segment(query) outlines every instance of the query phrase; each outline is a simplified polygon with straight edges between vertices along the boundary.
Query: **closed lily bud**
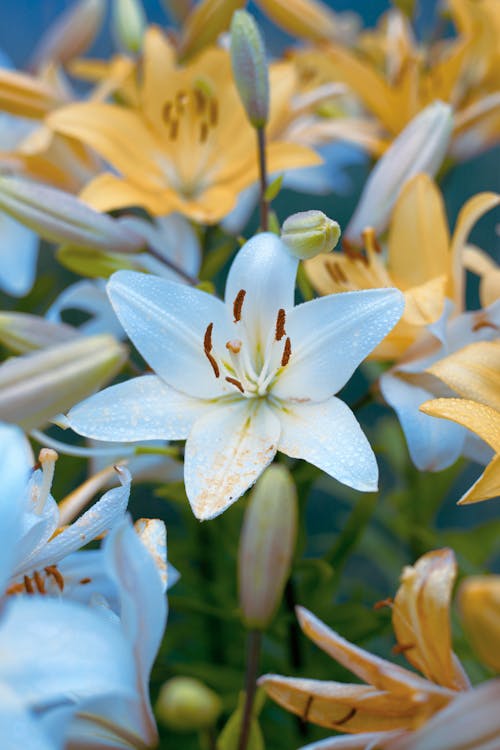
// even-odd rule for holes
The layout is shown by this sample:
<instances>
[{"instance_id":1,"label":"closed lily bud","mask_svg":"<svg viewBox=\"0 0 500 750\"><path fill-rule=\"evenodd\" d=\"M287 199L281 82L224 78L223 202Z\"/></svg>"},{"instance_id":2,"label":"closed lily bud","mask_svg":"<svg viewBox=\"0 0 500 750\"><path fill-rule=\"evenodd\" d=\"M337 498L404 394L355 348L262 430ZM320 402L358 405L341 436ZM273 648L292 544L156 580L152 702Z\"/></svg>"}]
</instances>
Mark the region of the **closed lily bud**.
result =
<instances>
[{"instance_id":1,"label":"closed lily bud","mask_svg":"<svg viewBox=\"0 0 500 750\"><path fill-rule=\"evenodd\" d=\"M69 193L21 178L10 176L0 176L0 208L26 226L39 234L43 239L57 243L68 243L74 246L92 249L134 253L144 248L145 240L118 221L105 214L100 213Z\"/></svg>"},{"instance_id":2,"label":"closed lily bud","mask_svg":"<svg viewBox=\"0 0 500 750\"><path fill-rule=\"evenodd\" d=\"M32 314L12 312L0 312L0 343L10 351L16 354L23 354L34 350L48 347L55 344L74 339L79 336L77 329L63 323L56 323Z\"/></svg>"},{"instance_id":3,"label":"closed lily bud","mask_svg":"<svg viewBox=\"0 0 500 750\"><path fill-rule=\"evenodd\" d=\"M27 430L42 427L61 412L65 411L107 383L120 369L127 357L127 349L110 335L97 335L89 337L82 337L8 360L0 366L0 420L17 424Z\"/></svg>"},{"instance_id":4,"label":"closed lily bud","mask_svg":"<svg viewBox=\"0 0 500 750\"><path fill-rule=\"evenodd\" d=\"M201 0L194 8L188 16L183 28L179 51L181 62L197 54L209 45L214 43L220 34L226 31L229 27L234 11L246 5L246 0Z\"/></svg>"},{"instance_id":5,"label":"closed lily bud","mask_svg":"<svg viewBox=\"0 0 500 750\"><path fill-rule=\"evenodd\" d=\"M63 64L86 51L94 40L101 26L106 8L106 0L80 0L59 16L40 41L34 52L30 63L30 67L36 68L46 62L58 63Z\"/></svg>"},{"instance_id":6,"label":"closed lily bud","mask_svg":"<svg viewBox=\"0 0 500 750\"><path fill-rule=\"evenodd\" d=\"M112 25L113 33L117 46L125 52L136 53L141 49L143 37L147 24L147 20L141 0L114 0L113 5Z\"/></svg>"},{"instance_id":7,"label":"closed lily bud","mask_svg":"<svg viewBox=\"0 0 500 750\"><path fill-rule=\"evenodd\" d=\"M269 77L264 44L258 27L252 16L244 10L235 11L231 24L230 35L231 35L230 50L233 74L239 94L251 124L258 129L264 127L268 119L269 111Z\"/></svg>"},{"instance_id":8,"label":"closed lily bud","mask_svg":"<svg viewBox=\"0 0 500 750\"><path fill-rule=\"evenodd\" d=\"M453 118L451 106L437 100L418 114L404 129L381 158L369 176L357 207L344 233L344 237L351 242L361 243L362 233L365 228L372 227L377 235L384 231L388 224L392 211L403 185L418 173L424 172L431 176L435 175L442 163L447 151L453 127Z\"/></svg>"},{"instance_id":9,"label":"closed lily bud","mask_svg":"<svg viewBox=\"0 0 500 750\"><path fill-rule=\"evenodd\" d=\"M328 253L333 250L339 239L341 232L339 224L317 209L296 213L287 218L283 224L281 232L281 238L294 256L302 260L309 259L323 253Z\"/></svg>"},{"instance_id":10,"label":"closed lily bud","mask_svg":"<svg viewBox=\"0 0 500 750\"><path fill-rule=\"evenodd\" d=\"M500 575L486 575L484 576L472 576L465 579L459 588L458 599L464 625L476 652L482 662L496 672L500 673Z\"/></svg>"},{"instance_id":11,"label":"closed lily bud","mask_svg":"<svg viewBox=\"0 0 500 750\"><path fill-rule=\"evenodd\" d=\"M264 629L270 622L280 602L285 584L290 572L297 532L297 493L292 477L285 467L277 464L269 467L258 480L251 494L243 525L239 549L239 595L244 623L249 628Z\"/></svg>"},{"instance_id":12,"label":"closed lily bud","mask_svg":"<svg viewBox=\"0 0 500 750\"><path fill-rule=\"evenodd\" d=\"M218 695L200 681L192 677L177 676L163 684L155 708L155 713L158 720L167 727L177 732L196 732L211 728L217 720L222 710L222 702Z\"/></svg>"}]
</instances>

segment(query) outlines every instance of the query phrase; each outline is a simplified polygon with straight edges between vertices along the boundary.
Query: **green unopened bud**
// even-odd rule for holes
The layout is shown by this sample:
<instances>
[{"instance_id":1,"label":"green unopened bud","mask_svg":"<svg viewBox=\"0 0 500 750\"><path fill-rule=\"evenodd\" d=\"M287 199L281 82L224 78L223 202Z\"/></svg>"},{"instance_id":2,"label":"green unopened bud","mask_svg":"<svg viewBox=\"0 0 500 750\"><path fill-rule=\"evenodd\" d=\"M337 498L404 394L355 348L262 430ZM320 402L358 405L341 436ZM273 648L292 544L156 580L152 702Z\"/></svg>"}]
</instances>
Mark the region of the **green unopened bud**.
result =
<instances>
[{"instance_id":1,"label":"green unopened bud","mask_svg":"<svg viewBox=\"0 0 500 750\"><path fill-rule=\"evenodd\" d=\"M178 732L195 732L211 728L217 720L222 710L222 704L218 695L200 681L194 678L180 676L175 677L163 684L155 708L155 713L159 721L167 727Z\"/></svg>"},{"instance_id":2,"label":"green unopened bud","mask_svg":"<svg viewBox=\"0 0 500 750\"><path fill-rule=\"evenodd\" d=\"M245 625L249 628L263 629L269 624L279 604L290 570L297 532L297 492L292 478L286 467L279 465L273 465L264 472L253 489L245 516L239 547L239 598Z\"/></svg>"},{"instance_id":3,"label":"green unopened bud","mask_svg":"<svg viewBox=\"0 0 500 750\"><path fill-rule=\"evenodd\" d=\"M61 190L12 176L0 176L0 208L23 224L39 234L43 239L57 243L69 243L76 246L93 249L114 251L123 253L136 252L145 246L144 239L116 220L105 214L101 214L74 196Z\"/></svg>"},{"instance_id":4,"label":"green unopened bud","mask_svg":"<svg viewBox=\"0 0 500 750\"><path fill-rule=\"evenodd\" d=\"M183 31L179 49L179 57L182 62L200 52L209 45L214 43L220 34L226 31L229 27L233 13L236 9L241 7L245 4L245 0L201 0L189 14L183 26Z\"/></svg>"},{"instance_id":5,"label":"green unopened bud","mask_svg":"<svg viewBox=\"0 0 500 750\"><path fill-rule=\"evenodd\" d=\"M113 273L119 270L134 270L141 271L145 270L140 264L136 257L126 254L112 253L69 245L64 245L58 248L56 255L57 259L62 265L76 274L90 278L107 278Z\"/></svg>"},{"instance_id":6,"label":"green unopened bud","mask_svg":"<svg viewBox=\"0 0 500 750\"><path fill-rule=\"evenodd\" d=\"M264 44L258 27L252 16L244 10L235 11L231 24L231 40L230 49L233 74L239 94L251 124L258 129L264 127L267 121L269 112L269 82L268 69Z\"/></svg>"},{"instance_id":7,"label":"green unopened bud","mask_svg":"<svg viewBox=\"0 0 500 750\"><path fill-rule=\"evenodd\" d=\"M141 0L114 0L113 7L112 25L114 37L119 48L126 52L136 53L141 49L144 33L147 25L147 21Z\"/></svg>"},{"instance_id":8,"label":"green unopened bud","mask_svg":"<svg viewBox=\"0 0 500 750\"><path fill-rule=\"evenodd\" d=\"M17 424L27 430L42 427L58 414L67 410L110 380L120 369L127 357L127 349L110 335L98 335L89 337L82 337L41 350L8 360L0 368L0 420Z\"/></svg>"},{"instance_id":9,"label":"green unopened bud","mask_svg":"<svg viewBox=\"0 0 500 750\"><path fill-rule=\"evenodd\" d=\"M323 253L328 253L337 245L341 232L339 224L328 217L323 212L316 210L310 210L294 214L286 219L282 227L281 238L294 256L302 260L309 259Z\"/></svg>"},{"instance_id":10,"label":"green unopened bud","mask_svg":"<svg viewBox=\"0 0 500 750\"><path fill-rule=\"evenodd\" d=\"M74 339L80 335L74 327L65 324L49 321L42 317L25 313L9 312L1 312L0 317L0 343L15 354L23 354L34 350L46 348L52 345Z\"/></svg>"}]
</instances>

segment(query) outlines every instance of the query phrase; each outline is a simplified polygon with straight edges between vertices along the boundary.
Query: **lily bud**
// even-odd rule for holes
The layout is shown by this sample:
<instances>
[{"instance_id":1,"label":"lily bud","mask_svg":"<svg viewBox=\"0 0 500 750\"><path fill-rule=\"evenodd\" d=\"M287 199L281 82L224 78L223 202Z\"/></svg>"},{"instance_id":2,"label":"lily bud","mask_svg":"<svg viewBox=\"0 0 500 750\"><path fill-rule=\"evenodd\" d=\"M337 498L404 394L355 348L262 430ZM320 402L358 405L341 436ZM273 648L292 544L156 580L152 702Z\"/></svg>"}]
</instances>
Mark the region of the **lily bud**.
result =
<instances>
[{"instance_id":1,"label":"lily bud","mask_svg":"<svg viewBox=\"0 0 500 750\"><path fill-rule=\"evenodd\" d=\"M126 52L133 53L137 53L141 49L144 33L147 25L147 21L141 0L114 0L113 7L112 25L114 37L119 48Z\"/></svg>"},{"instance_id":2,"label":"lily bud","mask_svg":"<svg viewBox=\"0 0 500 750\"><path fill-rule=\"evenodd\" d=\"M220 34L226 31L229 27L234 11L245 5L245 0L201 0L189 15L184 25L179 51L179 57L182 62L200 52L209 45L215 42Z\"/></svg>"},{"instance_id":3,"label":"lily bud","mask_svg":"<svg viewBox=\"0 0 500 750\"><path fill-rule=\"evenodd\" d=\"M218 695L200 681L194 678L180 676L175 677L163 684L155 708L155 713L159 721L167 727L177 732L195 732L210 728L215 724L222 710L222 702Z\"/></svg>"},{"instance_id":4,"label":"lily bud","mask_svg":"<svg viewBox=\"0 0 500 750\"><path fill-rule=\"evenodd\" d=\"M357 207L344 233L345 238L352 242L361 243L362 232L367 227L373 227L377 235L386 229L392 211L403 185L418 173L424 172L431 176L435 175L442 163L447 151L453 127L453 118L451 106L437 100L421 112L408 124L381 158L369 176Z\"/></svg>"},{"instance_id":5,"label":"lily bud","mask_svg":"<svg viewBox=\"0 0 500 750\"><path fill-rule=\"evenodd\" d=\"M484 576L472 576L465 579L459 589L458 599L464 625L474 648L482 662L496 672L500 672L500 575L486 575Z\"/></svg>"},{"instance_id":6,"label":"lily bud","mask_svg":"<svg viewBox=\"0 0 500 750\"><path fill-rule=\"evenodd\" d=\"M9 360L0 366L0 420L17 424L27 430L42 427L58 414L67 410L105 384L119 371L127 357L127 349L110 335L97 335L89 337L82 337Z\"/></svg>"},{"instance_id":7,"label":"lily bud","mask_svg":"<svg viewBox=\"0 0 500 750\"><path fill-rule=\"evenodd\" d=\"M78 331L71 326L61 323L56 323L35 315L13 312L1 312L0 317L0 343L15 354L23 354L38 349L42 349L61 342L72 340L79 336Z\"/></svg>"},{"instance_id":8,"label":"lily bud","mask_svg":"<svg viewBox=\"0 0 500 750\"><path fill-rule=\"evenodd\" d=\"M338 242L341 232L339 224L317 209L296 213L287 218L283 224L281 232L281 238L294 256L302 260L313 258L317 255L331 252Z\"/></svg>"},{"instance_id":9,"label":"lily bud","mask_svg":"<svg viewBox=\"0 0 500 750\"><path fill-rule=\"evenodd\" d=\"M292 36L309 39L313 41L321 41L339 38L342 24L342 19L337 16L332 9L319 0L260 0L259 5L264 12L280 27Z\"/></svg>"},{"instance_id":10,"label":"lily bud","mask_svg":"<svg viewBox=\"0 0 500 750\"><path fill-rule=\"evenodd\" d=\"M72 6L65 12L58 17L54 23L43 36L35 50L30 63L30 67L37 68L47 61L63 64L85 52L93 42L102 24L106 7L105 0L81 0L77 4Z\"/></svg>"},{"instance_id":11,"label":"lily bud","mask_svg":"<svg viewBox=\"0 0 500 750\"><path fill-rule=\"evenodd\" d=\"M0 181L0 208L26 226L39 234L43 239L57 243L69 243L75 246L98 250L105 250L123 253L132 253L144 248L145 242L143 238L121 225L119 221L100 213L69 193L37 183L11 176L1 176Z\"/></svg>"},{"instance_id":12,"label":"lily bud","mask_svg":"<svg viewBox=\"0 0 500 750\"><path fill-rule=\"evenodd\" d=\"M264 127L268 119L269 111L269 77L264 44L256 22L250 14L243 10L235 11L231 24L231 36L230 51L233 74L240 97L251 124L256 128Z\"/></svg>"},{"instance_id":13,"label":"lily bud","mask_svg":"<svg viewBox=\"0 0 500 750\"><path fill-rule=\"evenodd\" d=\"M249 628L264 629L270 622L278 606L290 571L297 533L297 493L292 477L286 468L280 465L273 465L266 470L257 482L251 494L243 525L239 549L239 598L245 625Z\"/></svg>"}]
</instances>

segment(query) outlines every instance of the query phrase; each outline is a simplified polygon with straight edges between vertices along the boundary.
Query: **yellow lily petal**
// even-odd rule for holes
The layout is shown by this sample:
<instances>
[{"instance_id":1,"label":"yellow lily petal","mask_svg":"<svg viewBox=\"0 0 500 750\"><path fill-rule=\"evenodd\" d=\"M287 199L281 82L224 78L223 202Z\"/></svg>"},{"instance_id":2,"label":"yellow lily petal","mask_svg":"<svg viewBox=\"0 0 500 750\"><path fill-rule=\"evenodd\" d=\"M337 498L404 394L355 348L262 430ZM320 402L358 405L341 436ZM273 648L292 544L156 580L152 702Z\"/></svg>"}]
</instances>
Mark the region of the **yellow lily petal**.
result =
<instances>
[{"instance_id":1,"label":"yellow lily petal","mask_svg":"<svg viewBox=\"0 0 500 750\"><path fill-rule=\"evenodd\" d=\"M463 264L466 269L481 277L479 290L481 306L487 307L500 298L500 268L489 255L479 248L469 245L464 248L463 255Z\"/></svg>"},{"instance_id":2,"label":"yellow lily petal","mask_svg":"<svg viewBox=\"0 0 500 750\"><path fill-rule=\"evenodd\" d=\"M420 326L425 326L437 320L441 316L444 306L447 277L443 275L416 286L408 289L404 292L405 300L404 320L411 325Z\"/></svg>"},{"instance_id":3,"label":"yellow lily petal","mask_svg":"<svg viewBox=\"0 0 500 750\"><path fill-rule=\"evenodd\" d=\"M419 409L425 413L434 416L449 419L462 425L475 433L491 446L496 453L500 453L500 412L493 408L471 400L452 398L441 398L425 402Z\"/></svg>"},{"instance_id":4,"label":"yellow lily petal","mask_svg":"<svg viewBox=\"0 0 500 750\"><path fill-rule=\"evenodd\" d=\"M202 0L193 9L184 23L182 36L179 49L179 58L184 61L197 54L210 44L214 43L219 35L228 29L234 12L246 5L245 0Z\"/></svg>"},{"instance_id":5,"label":"yellow lily petal","mask_svg":"<svg viewBox=\"0 0 500 750\"><path fill-rule=\"evenodd\" d=\"M355 646L340 636L315 617L312 613L301 607L297 607L297 616L301 627L306 636L329 655L364 681L383 691L389 691L398 695L405 695L430 691L435 697L437 701L446 702L449 696L449 692L432 684L410 671Z\"/></svg>"},{"instance_id":6,"label":"yellow lily petal","mask_svg":"<svg viewBox=\"0 0 500 750\"><path fill-rule=\"evenodd\" d=\"M60 96L43 82L24 73L0 68L0 109L15 115L38 119L44 117L46 113L62 103Z\"/></svg>"},{"instance_id":7,"label":"yellow lily petal","mask_svg":"<svg viewBox=\"0 0 500 750\"><path fill-rule=\"evenodd\" d=\"M465 398L485 404L492 407L500 412L500 342L488 342L484 341L471 344L440 360L427 369L431 373L447 384L452 389Z\"/></svg>"},{"instance_id":8,"label":"yellow lily petal","mask_svg":"<svg viewBox=\"0 0 500 750\"><path fill-rule=\"evenodd\" d=\"M429 713L424 701L419 701L375 689L371 686L350 684L266 675L258 682L273 699L286 709L301 717L302 721L308 721L324 727L352 733L377 731L414 727Z\"/></svg>"},{"instance_id":9,"label":"yellow lily petal","mask_svg":"<svg viewBox=\"0 0 500 750\"><path fill-rule=\"evenodd\" d=\"M500 575L486 575L484 576L472 576L465 579L461 585L458 594L458 601L465 627L471 639L473 645L481 660L495 671L500 673Z\"/></svg>"},{"instance_id":10,"label":"yellow lily petal","mask_svg":"<svg viewBox=\"0 0 500 750\"><path fill-rule=\"evenodd\" d=\"M450 268L450 258L449 249L450 241L444 203L440 192L432 178L425 174L418 174L406 183L399 196L392 216L388 239L388 267L395 280L398 287L404 290L443 275L448 276Z\"/></svg>"},{"instance_id":11,"label":"yellow lily petal","mask_svg":"<svg viewBox=\"0 0 500 750\"><path fill-rule=\"evenodd\" d=\"M500 455L496 455L488 465L483 473L457 503L459 505L464 505L499 497L500 495Z\"/></svg>"},{"instance_id":12,"label":"yellow lily petal","mask_svg":"<svg viewBox=\"0 0 500 750\"><path fill-rule=\"evenodd\" d=\"M412 566L405 567L401 577L401 584L396 595L392 612L392 620L399 647L403 650L406 659L429 679L438 684L454 690L466 689L470 684L451 648L451 635L449 613L452 590L456 575L456 564L453 551L448 548L431 552L423 556Z\"/></svg>"},{"instance_id":13,"label":"yellow lily petal","mask_svg":"<svg viewBox=\"0 0 500 750\"><path fill-rule=\"evenodd\" d=\"M141 206L154 215L164 215L179 210L181 202L175 192L166 188L160 191L147 191L139 188L135 185L110 173L105 173L100 175L86 185L85 189L81 192L79 197L95 209L103 212L121 208Z\"/></svg>"},{"instance_id":14,"label":"yellow lily petal","mask_svg":"<svg viewBox=\"0 0 500 750\"><path fill-rule=\"evenodd\" d=\"M161 30L156 27L150 27L146 32L144 39L143 84L140 96L141 102L145 115L155 128L159 128L160 133L165 126L165 122L163 117L164 99L159 94L165 86L165 78L175 70L175 51Z\"/></svg>"},{"instance_id":15,"label":"yellow lily petal","mask_svg":"<svg viewBox=\"0 0 500 750\"><path fill-rule=\"evenodd\" d=\"M451 243L451 251L452 273L447 294L456 302L459 309L463 308L464 287L462 265L462 254L468 236L474 225L482 215L500 204L500 195L492 192L484 192L474 196L464 204L458 216Z\"/></svg>"},{"instance_id":16,"label":"yellow lily petal","mask_svg":"<svg viewBox=\"0 0 500 750\"><path fill-rule=\"evenodd\" d=\"M309 39L313 41L318 41L332 39L339 36L339 27L336 15L328 6L317 0L259 0L259 6L271 20L294 37Z\"/></svg>"}]
</instances>

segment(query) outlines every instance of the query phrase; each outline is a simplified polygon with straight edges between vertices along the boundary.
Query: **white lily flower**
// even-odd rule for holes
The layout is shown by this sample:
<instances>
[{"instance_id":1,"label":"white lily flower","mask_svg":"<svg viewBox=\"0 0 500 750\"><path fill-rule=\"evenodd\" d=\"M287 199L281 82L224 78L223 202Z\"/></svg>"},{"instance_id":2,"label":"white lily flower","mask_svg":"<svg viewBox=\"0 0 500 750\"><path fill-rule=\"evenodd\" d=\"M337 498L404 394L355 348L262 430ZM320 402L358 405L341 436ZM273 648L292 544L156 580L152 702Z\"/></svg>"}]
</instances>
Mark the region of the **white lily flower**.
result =
<instances>
[{"instance_id":1,"label":"white lily flower","mask_svg":"<svg viewBox=\"0 0 500 750\"><path fill-rule=\"evenodd\" d=\"M380 386L383 397L396 412L404 432L413 463L420 471L439 471L453 464L461 454L481 463L487 463L491 455L490 449L481 446L481 441L462 426L453 422L425 414L418 409L425 401L437 397L454 395L440 380L425 371L437 361L469 344L480 341L490 341L498 338L500 325L500 300L483 310L475 312L467 312L452 318L453 304L447 300L443 314L437 322L429 326L422 336L406 353L403 359L381 377Z\"/></svg>"},{"instance_id":2,"label":"white lily flower","mask_svg":"<svg viewBox=\"0 0 500 750\"><path fill-rule=\"evenodd\" d=\"M366 492L377 487L378 472L374 454L349 407L333 396L351 376L358 365L392 328L403 313L403 295L395 288L332 295L294 307L294 287L298 262L275 235L264 232L246 243L235 258L227 279L225 303L204 292L147 275L126 271L115 273L108 284L108 293L117 315L132 341L157 374L139 377L111 387L77 405L68 414L69 425L77 432L95 439L128 442L155 439L187 439L185 461L185 489L194 512L199 519L213 518L222 512L254 483L279 450L290 456L304 458L345 484Z\"/></svg>"}]
</instances>

